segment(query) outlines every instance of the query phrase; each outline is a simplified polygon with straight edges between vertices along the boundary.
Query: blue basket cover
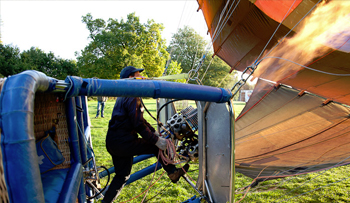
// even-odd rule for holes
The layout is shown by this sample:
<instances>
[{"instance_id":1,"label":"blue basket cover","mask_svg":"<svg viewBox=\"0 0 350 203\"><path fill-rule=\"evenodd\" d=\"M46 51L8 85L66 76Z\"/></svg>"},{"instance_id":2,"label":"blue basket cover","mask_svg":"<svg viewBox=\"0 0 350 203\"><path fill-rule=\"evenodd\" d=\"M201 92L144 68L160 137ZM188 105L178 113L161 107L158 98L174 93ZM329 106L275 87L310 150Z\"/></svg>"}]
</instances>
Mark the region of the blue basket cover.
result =
<instances>
[{"instance_id":1,"label":"blue basket cover","mask_svg":"<svg viewBox=\"0 0 350 203\"><path fill-rule=\"evenodd\" d=\"M40 171L40 173L44 173L50 170L54 167L64 162L64 158L61 152L58 148L57 145L52 139L49 135L48 135L36 142L36 146L37 150L38 160Z\"/></svg>"}]
</instances>

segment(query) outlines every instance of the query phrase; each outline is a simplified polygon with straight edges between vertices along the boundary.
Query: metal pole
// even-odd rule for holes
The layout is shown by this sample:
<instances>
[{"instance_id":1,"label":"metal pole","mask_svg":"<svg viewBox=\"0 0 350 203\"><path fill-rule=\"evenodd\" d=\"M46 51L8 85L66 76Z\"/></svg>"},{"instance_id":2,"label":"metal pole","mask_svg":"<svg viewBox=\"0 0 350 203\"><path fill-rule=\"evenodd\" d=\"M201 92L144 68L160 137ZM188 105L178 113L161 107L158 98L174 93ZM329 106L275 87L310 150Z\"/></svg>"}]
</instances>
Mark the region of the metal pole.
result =
<instances>
[{"instance_id":1,"label":"metal pole","mask_svg":"<svg viewBox=\"0 0 350 203\"><path fill-rule=\"evenodd\" d=\"M207 190L210 201L211 202L213 202L211 194L209 190ZM205 184L206 188L209 188L208 185L207 181L205 179Z\"/></svg>"},{"instance_id":2,"label":"metal pole","mask_svg":"<svg viewBox=\"0 0 350 203\"><path fill-rule=\"evenodd\" d=\"M145 160L149 158L154 157L154 155L152 154L147 154L145 155L140 155L133 158L133 164L135 164L141 161ZM108 169L108 173L107 171L103 171L98 174L99 178L103 178L109 174L107 173L111 174L115 172L115 171L114 167L112 167Z\"/></svg>"},{"instance_id":3,"label":"metal pole","mask_svg":"<svg viewBox=\"0 0 350 203\"><path fill-rule=\"evenodd\" d=\"M206 102L205 106L203 110L203 113L201 114L203 118L202 119L203 123L202 124L203 128L202 129L202 150L203 148L202 155L203 156L202 163L202 175L203 181L202 179L203 187L203 192L205 193L207 189L206 188L205 182L206 180L206 146L206 112L208 108L207 107L209 102Z\"/></svg>"},{"instance_id":4,"label":"metal pole","mask_svg":"<svg viewBox=\"0 0 350 203\"><path fill-rule=\"evenodd\" d=\"M210 203L213 201L211 200L210 200L205 196L204 195L194 184L190 181L186 175L184 175L183 178L197 191L201 197L205 199L205 200Z\"/></svg>"},{"instance_id":5,"label":"metal pole","mask_svg":"<svg viewBox=\"0 0 350 203\"><path fill-rule=\"evenodd\" d=\"M230 118L230 126L231 144L231 161L230 184L230 203L234 203L235 201L235 161L235 140L234 127L235 121L234 108L232 100L232 98L229 102Z\"/></svg>"},{"instance_id":6,"label":"metal pole","mask_svg":"<svg viewBox=\"0 0 350 203\"><path fill-rule=\"evenodd\" d=\"M206 181L207 173L206 168L207 170L207 161L206 157L207 145L206 138L207 140L207 121L206 123L207 118L207 114L206 114L209 108L211 103L210 102L206 102L204 107L202 116L204 117L203 122L203 158L202 170L203 172L203 190L206 194L206 190L209 195L210 193L210 191L207 184L204 184L208 181Z\"/></svg>"},{"instance_id":7,"label":"metal pole","mask_svg":"<svg viewBox=\"0 0 350 203\"><path fill-rule=\"evenodd\" d=\"M126 186L127 185L146 176L162 168L161 163L160 165L159 161L157 165L156 163L145 168L136 172L130 176L129 180L126 182Z\"/></svg>"}]
</instances>

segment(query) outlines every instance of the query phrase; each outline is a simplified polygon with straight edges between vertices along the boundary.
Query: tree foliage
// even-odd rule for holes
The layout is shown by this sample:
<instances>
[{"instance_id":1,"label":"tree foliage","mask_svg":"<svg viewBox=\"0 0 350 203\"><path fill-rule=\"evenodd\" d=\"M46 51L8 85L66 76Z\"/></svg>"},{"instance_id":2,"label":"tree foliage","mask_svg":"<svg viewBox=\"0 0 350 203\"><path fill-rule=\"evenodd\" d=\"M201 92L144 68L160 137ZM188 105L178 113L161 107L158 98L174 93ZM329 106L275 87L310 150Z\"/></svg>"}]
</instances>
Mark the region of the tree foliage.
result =
<instances>
[{"instance_id":1,"label":"tree foliage","mask_svg":"<svg viewBox=\"0 0 350 203\"><path fill-rule=\"evenodd\" d=\"M231 83L232 84L236 82L235 76L234 78L235 72L230 74L229 71L230 71L230 67L223 61L219 58L215 56L216 57L212 58L213 53L209 52L207 57L206 57L204 62L202 68L199 69L199 78L203 81L201 82L205 85L216 87L230 88L232 87Z\"/></svg>"},{"instance_id":2,"label":"tree foliage","mask_svg":"<svg viewBox=\"0 0 350 203\"><path fill-rule=\"evenodd\" d=\"M201 67L198 72L198 80L199 79L203 81L201 82L205 85L217 87L226 87L235 80L232 74L228 75L230 68L227 64L217 57L212 58L213 53L211 51L207 51L208 44L203 37L198 34L194 29L187 26L183 28L178 30L178 32L174 34L167 50L170 53L171 59L181 64L182 72L187 73L191 70L197 68L204 55L206 54L204 61ZM188 81L191 83L197 83L194 81ZM196 78L197 74L194 74Z\"/></svg>"},{"instance_id":3,"label":"tree foliage","mask_svg":"<svg viewBox=\"0 0 350 203\"><path fill-rule=\"evenodd\" d=\"M38 48L33 47L28 50L21 53L18 47L7 45L0 44L0 74L6 77L12 75L22 72L25 70L35 70L40 71L51 77L59 79L65 79L67 75L77 75L78 71L77 66L75 61L71 60L62 59L54 56L53 52L47 53L44 52Z\"/></svg>"},{"instance_id":4,"label":"tree foliage","mask_svg":"<svg viewBox=\"0 0 350 203\"><path fill-rule=\"evenodd\" d=\"M7 45L0 44L0 72L3 76L7 77L7 76L16 74L25 70L21 64L20 57L20 52L19 48Z\"/></svg>"},{"instance_id":5,"label":"tree foliage","mask_svg":"<svg viewBox=\"0 0 350 203\"><path fill-rule=\"evenodd\" d=\"M28 50L21 53L21 60L27 70L31 69L40 71L51 77L53 77L59 79L65 79L67 75L76 75L78 74L78 70L76 64L76 62L72 60L63 59L55 57L53 53L52 52L48 53L45 53L41 50L37 48L32 47L32 48Z\"/></svg>"},{"instance_id":6,"label":"tree foliage","mask_svg":"<svg viewBox=\"0 0 350 203\"><path fill-rule=\"evenodd\" d=\"M193 68L198 64L199 60L203 55L205 51L206 43L202 36L195 32L194 29L187 26L186 25L183 29L179 29L178 32L173 35L169 46L167 50L170 54L172 60L176 61L182 64L182 69L186 73Z\"/></svg>"},{"instance_id":7,"label":"tree foliage","mask_svg":"<svg viewBox=\"0 0 350 203\"><path fill-rule=\"evenodd\" d=\"M171 61L167 69L167 75L173 75L180 74L182 71L181 64L179 64L179 63L175 61ZM174 82L185 83L186 81L186 79L179 79L175 80L169 80Z\"/></svg>"},{"instance_id":8,"label":"tree foliage","mask_svg":"<svg viewBox=\"0 0 350 203\"><path fill-rule=\"evenodd\" d=\"M128 15L126 20L122 19L119 21L116 19L110 19L106 22L102 19L93 19L90 13L82 17L82 22L85 23L90 33L89 37L91 41L82 51L81 55L77 57L78 62L78 66L83 77L96 77L110 79L114 79L119 78L120 71L126 66L132 65L138 68L145 68L145 70L141 73L150 77L156 77L162 74L168 54L166 50L165 42L161 37L161 32L163 28L162 24L158 24L151 20L149 20L145 25L140 23L139 17L135 16L135 12Z\"/></svg>"}]
</instances>

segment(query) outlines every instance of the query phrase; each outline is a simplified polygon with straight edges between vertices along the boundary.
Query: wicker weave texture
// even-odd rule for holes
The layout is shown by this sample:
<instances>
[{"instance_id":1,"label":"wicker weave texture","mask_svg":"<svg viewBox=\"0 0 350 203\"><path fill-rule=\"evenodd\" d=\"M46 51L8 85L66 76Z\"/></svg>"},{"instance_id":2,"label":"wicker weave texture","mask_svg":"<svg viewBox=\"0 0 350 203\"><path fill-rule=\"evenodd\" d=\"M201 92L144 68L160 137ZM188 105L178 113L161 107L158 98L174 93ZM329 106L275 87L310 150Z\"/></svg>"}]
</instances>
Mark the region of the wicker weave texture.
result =
<instances>
[{"instance_id":1,"label":"wicker weave texture","mask_svg":"<svg viewBox=\"0 0 350 203\"><path fill-rule=\"evenodd\" d=\"M4 175L3 160L2 155L1 144L0 147L0 202L4 202L5 203L9 202L9 200L7 188ZM6 79L7 78L0 78L0 94L2 89L4 83ZM0 139L1 137L1 127L0 129Z\"/></svg>"},{"instance_id":2,"label":"wicker weave texture","mask_svg":"<svg viewBox=\"0 0 350 203\"><path fill-rule=\"evenodd\" d=\"M71 163L70 155L69 138L66 115L65 103L58 101L57 95L50 93L36 93L35 97L34 116L34 134L37 141L45 136L45 132L53 129L54 126L56 134L55 132L54 140L57 144L59 149L62 153L65 159L63 163L53 168L53 169L58 169L69 168Z\"/></svg>"}]
</instances>

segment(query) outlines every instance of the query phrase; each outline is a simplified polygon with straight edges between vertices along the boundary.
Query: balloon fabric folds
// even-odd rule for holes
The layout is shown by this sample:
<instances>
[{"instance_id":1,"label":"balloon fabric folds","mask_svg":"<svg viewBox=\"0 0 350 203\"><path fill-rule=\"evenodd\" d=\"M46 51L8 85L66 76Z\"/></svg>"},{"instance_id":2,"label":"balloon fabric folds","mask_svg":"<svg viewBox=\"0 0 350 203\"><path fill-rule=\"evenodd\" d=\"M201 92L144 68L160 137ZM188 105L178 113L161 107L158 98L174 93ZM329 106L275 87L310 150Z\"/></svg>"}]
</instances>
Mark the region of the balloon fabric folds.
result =
<instances>
[{"instance_id":1,"label":"balloon fabric folds","mask_svg":"<svg viewBox=\"0 0 350 203\"><path fill-rule=\"evenodd\" d=\"M294 0L289 1L279 0L272 1L260 0L246 0L224 1L197 0L200 9L204 15L213 44L214 54L231 66L231 71L235 70L242 71L251 66L255 71L253 76L259 80L250 99L236 121L236 165L236 170L250 177L255 178L259 175L261 180L271 179L316 171L349 163L350 151L349 117L350 91L350 1L342 1Z\"/></svg>"}]
</instances>

